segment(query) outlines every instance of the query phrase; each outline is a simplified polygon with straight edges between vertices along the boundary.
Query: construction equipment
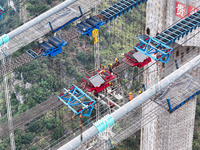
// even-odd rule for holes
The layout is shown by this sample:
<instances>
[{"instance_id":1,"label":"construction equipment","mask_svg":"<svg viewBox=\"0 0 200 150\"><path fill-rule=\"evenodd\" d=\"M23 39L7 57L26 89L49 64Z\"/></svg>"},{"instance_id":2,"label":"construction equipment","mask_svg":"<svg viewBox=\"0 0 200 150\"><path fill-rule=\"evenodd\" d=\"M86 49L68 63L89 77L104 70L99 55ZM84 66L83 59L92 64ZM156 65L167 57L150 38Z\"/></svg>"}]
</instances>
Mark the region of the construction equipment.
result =
<instances>
[{"instance_id":1,"label":"construction equipment","mask_svg":"<svg viewBox=\"0 0 200 150\"><path fill-rule=\"evenodd\" d=\"M70 90L64 89L66 91L62 93L58 96L59 101L60 100L72 110L75 114L75 115L90 116L92 112L94 105L97 102L94 100L79 88L75 85L72 84L69 89Z\"/></svg>"}]
</instances>

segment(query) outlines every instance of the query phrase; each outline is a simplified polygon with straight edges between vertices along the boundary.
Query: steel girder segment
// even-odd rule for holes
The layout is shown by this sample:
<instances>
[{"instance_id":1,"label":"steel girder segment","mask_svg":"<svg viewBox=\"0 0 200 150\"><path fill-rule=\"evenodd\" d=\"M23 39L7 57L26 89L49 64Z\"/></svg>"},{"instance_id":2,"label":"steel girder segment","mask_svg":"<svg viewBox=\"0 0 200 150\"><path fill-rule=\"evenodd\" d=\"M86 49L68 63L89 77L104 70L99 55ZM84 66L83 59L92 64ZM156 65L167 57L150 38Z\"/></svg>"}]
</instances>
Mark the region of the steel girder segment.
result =
<instances>
[{"instance_id":1,"label":"steel girder segment","mask_svg":"<svg viewBox=\"0 0 200 150\"><path fill-rule=\"evenodd\" d=\"M185 37L183 36L188 34L188 32L192 32L194 28L195 31L197 27L200 27L200 10L195 13L191 15L183 20L174 25L168 29L164 31L160 34L155 37L155 38L168 45L170 45L170 44L175 42L175 41L180 39L180 37Z\"/></svg>"},{"instance_id":2,"label":"steel girder segment","mask_svg":"<svg viewBox=\"0 0 200 150\"><path fill-rule=\"evenodd\" d=\"M112 21L112 20L117 18L117 16L121 16L121 14L124 14L127 10L127 12L131 9L133 9L133 7L136 7L142 3L146 2L148 0L121 0L121 1L114 5L109 8L108 8L100 13L102 16L106 18L105 22L108 23L106 22Z\"/></svg>"}]
</instances>

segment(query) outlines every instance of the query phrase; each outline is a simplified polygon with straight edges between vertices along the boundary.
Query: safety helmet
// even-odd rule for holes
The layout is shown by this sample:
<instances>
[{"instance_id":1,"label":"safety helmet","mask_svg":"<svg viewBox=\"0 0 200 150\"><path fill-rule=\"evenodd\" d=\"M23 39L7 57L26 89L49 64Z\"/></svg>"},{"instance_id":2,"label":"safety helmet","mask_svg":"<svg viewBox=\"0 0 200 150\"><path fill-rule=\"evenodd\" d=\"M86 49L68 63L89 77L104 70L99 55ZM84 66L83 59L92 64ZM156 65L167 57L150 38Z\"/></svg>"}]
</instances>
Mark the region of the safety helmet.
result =
<instances>
[{"instance_id":1,"label":"safety helmet","mask_svg":"<svg viewBox=\"0 0 200 150\"><path fill-rule=\"evenodd\" d=\"M112 63L109 65L112 66Z\"/></svg>"},{"instance_id":2,"label":"safety helmet","mask_svg":"<svg viewBox=\"0 0 200 150\"><path fill-rule=\"evenodd\" d=\"M137 92L140 94L143 92L139 91Z\"/></svg>"},{"instance_id":3,"label":"safety helmet","mask_svg":"<svg viewBox=\"0 0 200 150\"><path fill-rule=\"evenodd\" d=\"M115 61L119 60L117 59L116 57Z\"/></svg>"},{"instance_id":4,"label":"safety helmet","mask_svg":"<svg viewBox=\"0 0 200 150\"><path fill-rule=\"evenodd\" d=\"M132 95L131 91L129 94L130 95Z\"/></svg>"}]
</instances>

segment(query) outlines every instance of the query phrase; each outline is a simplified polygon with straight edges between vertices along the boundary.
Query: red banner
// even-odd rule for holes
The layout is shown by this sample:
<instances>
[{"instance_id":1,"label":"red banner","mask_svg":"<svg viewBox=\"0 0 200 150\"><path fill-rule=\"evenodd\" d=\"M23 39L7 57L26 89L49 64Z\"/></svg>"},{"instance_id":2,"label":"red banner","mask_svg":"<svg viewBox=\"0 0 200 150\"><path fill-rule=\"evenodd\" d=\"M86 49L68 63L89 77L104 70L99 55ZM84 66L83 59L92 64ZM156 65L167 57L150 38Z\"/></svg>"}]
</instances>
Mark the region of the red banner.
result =
<instances>
[{"instance_id":1,"label":"red banner","mask_svg":"<svg viewBox=\"0 0 200 150\"><path fill-rule=\"evenodd\" d=\"M188 7L188 16L192 15L193 14L199 10L199 9L196 8L190 5Z\"/></svg>"},{"instance_id":2,"label":"red banner","mask_svg":"<svg viewBox=\"0 0 200 150\"><path fill-rule=\"evenodd\" d=\"M176 6L175 15L179 17L180 18L184 17L186 13L186 6L183 4L179 2L176 2Z\"/></svg>"}]
</instances>

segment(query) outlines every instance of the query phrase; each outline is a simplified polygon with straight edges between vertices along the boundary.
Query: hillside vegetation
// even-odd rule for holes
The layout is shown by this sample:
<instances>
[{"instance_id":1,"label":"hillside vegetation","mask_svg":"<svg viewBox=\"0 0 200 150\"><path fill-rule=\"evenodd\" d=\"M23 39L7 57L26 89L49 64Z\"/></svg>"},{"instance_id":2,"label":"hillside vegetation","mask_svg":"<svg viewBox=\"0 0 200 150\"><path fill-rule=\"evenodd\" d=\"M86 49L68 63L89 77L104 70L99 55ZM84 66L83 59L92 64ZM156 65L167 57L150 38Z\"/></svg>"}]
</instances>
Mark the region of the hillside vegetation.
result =
<instances>
[{"instance_id":1,"label":"hillside vegetation","mask_svg":"<svg viewBox=\"0 0 200 150\"><path fill-rule=\"evenodd\" d=\"M59 95L63 88L66 88L73 83L78 83L81 78L85 76L85 71L94 68L93 39L86 36L75 39L64 48L62 53L52 58L46 57L42 59L38 59L17 69L9 76L12 89L10 94L13 118L19 115L38 104L42 103L52 95ZM34 150L38 150L53 146L58 142L57 140L71 131L74 132L79 130L79 118L75 118L74 122L71 119L72 113L68 108L63 105L63 106L51 111L32 121L20 129L15 131L15 141L17 150L25 149ZM100 43L101 63L106 66L117 58L121 57L121 53L129 52L139 41L134 36L145 32L145 5L141 5L138 9L131 11L102 27L100 33ZM59 1L53 0L26 0L19 4L19 2L15 1L16 6L21 6L27 10L27 18L34 17L47 10ZM18 14L11 9L8 9L0 23L0 34L7 33L21 24L25 20L20 20ZM139 132L117 145L114 149L119 150L123 149L128 150L139 150L140 136ZM200 103L198 98L193 148L196 150L200 149ZM3 89L0 93L0 114L1 112L0 122L4 122L7 120L5 99ZM10 148L9 136L7 136L0 140L0 150L6 150ZM12 57L16 57L22 54L30 48L37 46L38 42L34 42L14 53ZM119 0L105 0L98 9L99 12L103 10ZM7 2L6 0L1 0L0 5L6 8ZM131 86L131 89L126 87L126 90L132 90L136 86ZM132 80L132 74L138 70L132 70L132 72L130 80ZM73 24L65 28L64 30L68 30ZM51 33L45 36L48 37L53 36ZM22 97L21 101L19 100L18 96ZM83 121L88 121L85 117Z\"/></svg>"}]
</instances>

